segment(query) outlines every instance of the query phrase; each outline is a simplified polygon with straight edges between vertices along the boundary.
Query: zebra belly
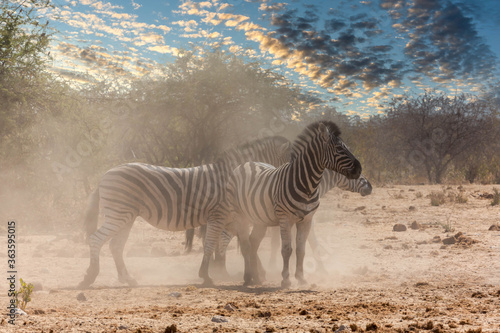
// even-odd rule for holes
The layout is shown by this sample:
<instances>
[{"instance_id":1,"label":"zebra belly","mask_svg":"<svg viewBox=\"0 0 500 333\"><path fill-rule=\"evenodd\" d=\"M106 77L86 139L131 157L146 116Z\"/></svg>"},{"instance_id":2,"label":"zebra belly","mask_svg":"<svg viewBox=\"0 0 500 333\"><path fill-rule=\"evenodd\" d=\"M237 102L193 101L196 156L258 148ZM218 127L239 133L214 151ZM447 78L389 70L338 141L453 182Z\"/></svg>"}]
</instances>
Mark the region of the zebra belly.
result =
<instances>
[{"instance_id":1,"label":"zebra belly","mask_svg":"<svg viewBox=\"0 0 500 333\"><path fill-rule=\"evenodd\" d=\"M214 182L213 171L209 166L185 169L173 169L153 166L144 164L135 163L117 167L107 172L101 181L99 187L101 202L104 214L111 216L116 220L130 221L140 216L153 226L166 230L177 231L194 228L206 223L209 212L215 207L220 200L220 185Z\"/></svg>"},{"instance_id":2,"label":"zebra belly","mask_svg":"<svg viewBox=\"0 0 500 333\"><path fill-rule=\"evenodd\" d=\"M275 205L274 201L273 188L274 179L271 171L276 169L272 166L261 163L250 162L242 165L234 170L235 177L231 179L235 200L235 204L239 213L252 223L270 226L278 225L279 221L275 213Z\"/></svg>"}]
</instances>

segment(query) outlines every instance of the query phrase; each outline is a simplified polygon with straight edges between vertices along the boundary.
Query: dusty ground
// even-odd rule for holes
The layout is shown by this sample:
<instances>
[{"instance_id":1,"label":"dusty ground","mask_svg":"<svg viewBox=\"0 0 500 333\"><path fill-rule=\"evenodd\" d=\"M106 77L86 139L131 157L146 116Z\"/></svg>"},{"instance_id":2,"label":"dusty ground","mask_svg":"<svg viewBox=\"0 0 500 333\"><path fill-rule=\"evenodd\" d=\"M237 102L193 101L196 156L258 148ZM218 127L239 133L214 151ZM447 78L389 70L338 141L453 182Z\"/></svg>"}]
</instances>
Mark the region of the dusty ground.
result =
<instances>
[{"instance_id":1,"label":"dusty ground","mask_svg":"<svg viewBox=\"0 0 500 333\"><path fill-rule=\"evenodd\" d=\"M422 331L447 332L500 332L500 231L488 231L490 226L500 222L500 206L490 206L491 200L483 196L494 191L491 186L456 186L403 186L375 188L371 196L363 198L356 194L333 191L324 199L316 216L316 232L325 252L326 273L317 273L315 261L310 257L306 260L306 272L310 285L302 288L295 283L290 290L280 290L280 267L268 267L267 281L263 286L242 288L242 260L233 243L228 253L228 269L234 280L218 280L218 288L201 288L197 273L201 258L201 241L197 239L194 253L183 255L183 233L163 232L137 221L125 250L128 269L141 286L132 288L119 284L108 246L103 249L101 260L101 273L91 290L75 290L88 264L87 248L73 233L49 236L17 234L17 277L36 284L37 289L26 309L27 315L17 317L14 327L7 323L8 317L4 315L0 325L0 332L326 332L343 331L413 332ZM446 204L431 206L428 194L445 190ZM262 243L261 256L264 263L269 262L269 238ZM0 304L8 305L7 284L3 278ZM444 245L443 240L460 232L455 244ZM402 224L408 227L407 231L393 232L394 224ZM409 227L414 221L421 225L417 231ZM466 203L457 202L457 195L467 199ZM212 322L221 317L227 322Z\"/></svg>"}]
</instances>

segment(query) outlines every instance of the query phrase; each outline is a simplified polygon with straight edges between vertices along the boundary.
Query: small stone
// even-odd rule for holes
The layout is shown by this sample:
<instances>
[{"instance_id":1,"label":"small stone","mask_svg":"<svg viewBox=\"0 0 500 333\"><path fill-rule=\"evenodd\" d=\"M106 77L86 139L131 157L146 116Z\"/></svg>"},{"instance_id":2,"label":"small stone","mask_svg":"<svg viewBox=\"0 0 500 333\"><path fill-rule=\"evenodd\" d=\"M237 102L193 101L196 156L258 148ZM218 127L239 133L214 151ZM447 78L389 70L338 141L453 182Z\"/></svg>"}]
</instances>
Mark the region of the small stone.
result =
<instances>
[{"instance_id":1,"label":"small stone","mask_svg":"<svg viewBox=\"0 0 500 333\"><path fill-rule=\"evenodd\" d=\"M474 298L483 298L488 297L485 294L479 291L478 292L474 292L471 297Z\"/></svg>"},{"instance_id":2,"label":"small stone","mask_svg":"<svg viewBox=\"0 0 500 333\"><path fill-rule=\"evenodd\" d=\"M166 327L164 333L174 333L178 332L177 328L175 324L173 324L171 325Z\"/></svg>"},{"instance_id":3,"label":"small stone","mask_svg":"<svg viewBox=\"0 0 500 333\"><path fill-rule=\"evenodd\" d=\"M432 240L433 243L440 243L442 241L440 236L434 236Z\"/></svg>"},{"instance_id":4,"label":"small stone","mask_svg":"<svg viewBox=\"0 0 500 333\"><path fill-rule=\"evenodd\" d=\"M27 315L27 313L21 309L17 308L15 308L15 315L21 316L23 315Z\"/></svg>"},{"instance_id":5,"label":"small stone","mask_svg":"<svg viewBox=\"0 0 500 333\"><path fill-rule=\"evenodd\" d=\"M173 292L168 295L168 296L177 298L181 297L181 293L179 292Z\"/></svg>"},{"instance_id":6,"label":"small stone","mask_svg":"<svg viewBox=\"0 0 500 333\"><path fill-rule=\"evenodd\" d=\"M216 315L212 317L211 321L214 322L219 323L223 323L228 322L228 319L226 317L218 315Z\"/></svg>"},{"instance_id":7,"label":"small stone","mask_svg":"<svg viewBox=\"0 0 500 333\"><path fill-rule=\"evenodd\" d=\"M409 206L409 211L416 211L416 207L414 206Z\"/></svg>"},{"instance_id":8,"label":"small stone","mask_svg":"<svg viewBox=\"0 0 500 333\"><path fill-rule=\"evenodd\" d=\"M82 302L87 301L87 299L83 292L82 292L78 294L76 298L77 300Z\"/></svg>"},{"instance_id":9,"label":"small stone","mask_svg":"<svg viewBox=\"0 0 500 333\"><path fill-rule=\"evenodd\" d=\"M121 325L119 326L118 327L119 330L124 330L128 329L128 326L123 325Z\"/></svg>"},{"instance_id":10,"label":"small stone","mask_svg":"<svg viewBox=\"0 0 500 333\"><path fill-rule=\"evenodd\" d=\"M226 310L232 312L236 310L236 307L234 306L230 303L229 303L223 308Z\"/></svg>"},{"instance_id":11,"label":"small stone","mask_svg":"<svg viewBox=\"0 0 500 333\"><path fill-rule=\"evenodd\" d=\"M348 329L345 325L341 325L335 332L335 333L339 333L348 331Z\"/></svg>"},{"instance_id":12,"label":"small stone","mask_svg":"<svg viewBox=\"0 0 500 333\"><path fill-rule=\"evenodd\" d=\"M500 226L498 225L491 225L488 230L491 231L500 231Z\"/></svg>"},{"instance_id":13,"label":"small stone","mask_svg":"<svg viewBox=\"0 0 500 333\"><path fill-rule=\"evenodd\" d=\"M403 224L395 224L393 227L393 231L399 232L403 232L407 230L407 227Z\"/></svg>"},{"instance_id":14,"label":"small stone","mask_svg":"<svg viewBox=\"0 0 500 333\"><path fill-rule=\"evenodd\" d=\"M263 318L267 318L271 317L271 312L269 311L261 311L259 310L256 315L257 315L257 317Z\"/></svg>"},{"instance_id":15,"label":"small stone","mask_svg":"<svg viewBox=\"0 0 500 333\"><path fill-rule=\"evenodd\" d=\"M299 314L300 315L307 315L308 313L308 311L304 309L300 311Z\"/></svg>"},{"instance_id":16,"label":"small stone","mask_svg":"<svg viewBox=\"0 0 500 333\"><path fill-rule=\"evenodd\" d=\"M414 230L418 230L421 229L421 226L417 221L413 221L410 226L410 228Z\"/></svg>"},{"instance_id":17,"label":"small stone","mask_svg":"<svg viewBox=\"0 0 500 333\"><path fill-rule=\"evenodd\" d=\"M455 237L449 237L447 238L446 238L442 240L443 244L447 245L451 245L456 243L456 241Z\"/></svg>"}]
</instances>

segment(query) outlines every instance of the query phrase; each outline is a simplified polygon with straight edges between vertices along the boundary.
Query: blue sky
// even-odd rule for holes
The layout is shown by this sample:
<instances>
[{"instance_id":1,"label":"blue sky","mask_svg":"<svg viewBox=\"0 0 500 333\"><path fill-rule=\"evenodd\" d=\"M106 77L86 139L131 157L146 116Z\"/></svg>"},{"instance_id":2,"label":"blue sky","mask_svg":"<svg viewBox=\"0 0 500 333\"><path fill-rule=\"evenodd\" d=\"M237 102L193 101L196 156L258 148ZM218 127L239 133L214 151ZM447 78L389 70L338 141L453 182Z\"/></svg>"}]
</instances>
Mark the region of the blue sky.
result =
<instances>
[{"instance_id":1,"label":"blue sky","mask_svg":"<svg viewBox=\"0 0 500 333\"><path fill-rule=\"evenodd\" d=\"M56 8L45 15L53 19L53 25L58 31L51 46L52 70L71 80L84 83L90 76L99 79L106 78L126 82L147 75L155 75L159 66L173 61L181 49L190 49L192 45L219 46L228 51L261 62L266 67L273 67L307 92L318 96L346 114L356 114L364 117L382 112L382 105L393 97L409 92L417 93L430 87L451 94L466 92L477 93L497 84L500 76L497 63L500 58L500 0L465 1L423 0L305 1L223 0L193 1L142 1L54 0Z\"/></svg>"}]
</instances>

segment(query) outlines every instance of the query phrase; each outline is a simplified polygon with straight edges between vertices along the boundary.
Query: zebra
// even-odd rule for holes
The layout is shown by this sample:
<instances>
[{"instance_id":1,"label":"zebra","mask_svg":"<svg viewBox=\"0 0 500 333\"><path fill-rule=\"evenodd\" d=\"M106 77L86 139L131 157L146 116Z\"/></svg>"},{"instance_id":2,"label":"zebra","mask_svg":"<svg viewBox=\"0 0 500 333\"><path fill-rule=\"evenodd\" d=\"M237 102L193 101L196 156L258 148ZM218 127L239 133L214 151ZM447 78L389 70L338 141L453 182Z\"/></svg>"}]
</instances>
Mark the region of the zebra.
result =
<instances>
[{"instance_id":1,"label":"zebra","mask_svg":"<svg viewBox=\"0 0 500 333\"><path fill-rule=\"evenodd\" d=\"M372 186L368 179L362 175L357 179L350 179L339 173L325 168L320 184L318 188L320 198L333 188L337 187L343 190L359 193L363 196L371 195L372 190ZM218 249L215 249L215 267L219 272L220 275L228 276L225 261L225 255L227 247L234 236L226 232L223 232L221 241ZM312 249L319 270L325 270L319 254L319 243L316 237L312 223L311 229L309 234L308 241ZM279 244L279 234L277 228L271 228L271 251L270 262L274 263L276 259L276 254ZM187 253L191 252L195 229L190 229L186 231L186 244L185 248ZM202 225L199 230L204 240L206 232L206 225Z\"/></svg>"},{"instance_id":2,"label":"zebra","mask_svg":"<svg viewBox=\"0 0 500 333\"><path fill-rule=\"evenodd\" d=\"M372 191L372 186L368 179L363 174L357 179L350 179L334 171L325 168L321 182L318 189L320 198L324 196L327 192L336 187L346 191L358 193L362 196L370 195ZM314 229L314 217L313 219L308 239L308 242L311 247L315 261L318 266L317 268L321 271L325 271L321 258L320 252L320 245L317 239ZM277 228L271 228L271 250L270 261L272 265L276 260L276 255L279 245L279 233Z\"/></svg>"},{"instance_id":3,"label":"zebra","mask_svg":"<svg viewBox=\"0 0 500 333\"><path fill-rule=\"evenodd\" d=\"M217 206L224 200L226 193L226 184L234 168L241 163L252 160L262 161L279 165L289 159L289 140L279 136L255 140L224 152L220 158L214 163L191 168L170 168L140 163L131 163L118 166L107 171L101 179L96 190L91 194L84 218L87 238L90 249L90 263L83 280L79 283L79 288L88 288L95 280L99 272L99 252L104 243L111 238L110 248L118 273L119 281L134 286L138 284L128 273L123 258L123 250L136 217L140 216L153 226L163 230L177 231L195 228L205 224L217 211ZM99 209L105 218L101 227L97 229Z\"/></svg>"},{"instance_id":4,"label":"zebra","mask_svg":"<svg viewBox=\"0 0 500 333\"><path fill-rule=\"evenodd\" d=\"M319 191L319 196L322 197L333 188L337 187L343 190L359 193L363 196L370 195L372 191L372 186L368 179L362 175L357 179L350 179L337 172L327 169L325 169L318 189ZM185 252L190 254L193 244L193 240L195 233L195 229L186 229L185 246ZM206 225L200 226L200 233L203 240L206 233ZM315 238L314 234L311 230L311 234L309 239L312 246L318 243L311 240ZM219 249L219 255L224 255L225 247L229 244L223 244L223 248ZM229 239L225 239L223 243L228 242L232 239L232 234Z\"/></svg>"},{"instance_id":5,"label":"zebra","mask_svg":"<svg viewBox=\"0 0 500 333\"><path fill-rule=\"evenodd\" d=\"M281 285L284 289L291 285L289 277L289 261L292 250L291 243L291 227L296 223L297 231L297 265L295 277L302 283L306 283L303 272L303 262L305 251L305 242L309 233L312 218L319 204L319 193L318 188L325 167L338 172L350 179L357 179L361 174L361 164L353 155L339 137L340 131L335 123L328 121L320 121L307 126L293 143L290 161L276 168L268 164L249 162L239 166L235 169L228 183L226 201L220 207L219 219L209 219L207 225L207 233L204 248L204 254L199 274L206 285L213 284L208 271L211 256L223 230L231 230L237 233L245 263L244 284L260 283L256 274L258 262L257 250L268 226L280 225L282 243L283 268ZM249 224L254 225L251 236L249 232Z\"/></svg>"}]
</instances>

